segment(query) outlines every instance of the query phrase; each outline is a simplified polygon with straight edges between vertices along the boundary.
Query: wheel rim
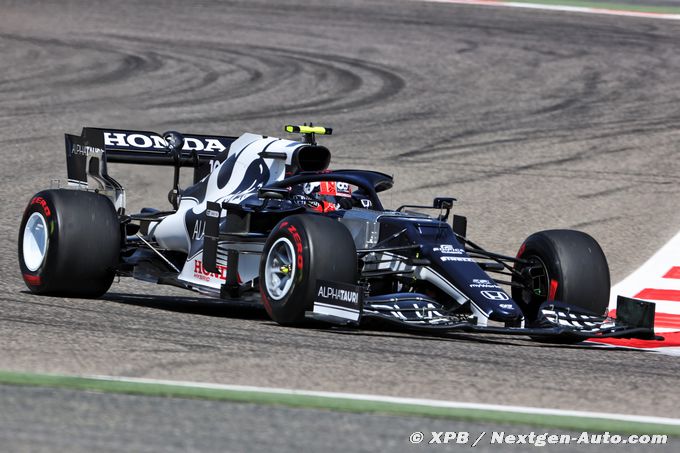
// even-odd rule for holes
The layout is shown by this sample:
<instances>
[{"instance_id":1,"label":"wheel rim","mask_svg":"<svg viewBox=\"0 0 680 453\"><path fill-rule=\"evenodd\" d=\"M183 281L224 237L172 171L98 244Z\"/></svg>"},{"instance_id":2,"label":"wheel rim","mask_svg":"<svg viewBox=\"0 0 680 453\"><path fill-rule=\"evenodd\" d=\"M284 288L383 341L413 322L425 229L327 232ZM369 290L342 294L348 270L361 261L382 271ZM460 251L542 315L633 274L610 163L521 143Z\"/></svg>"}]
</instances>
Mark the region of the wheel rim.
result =
<instances>
[{"instance_id":1,"label":"wheel rim","mask_svg":"<svg viewBox=\"0 0 680 453\"><path fill-rule=\"evenodd\" d=\"M265 265L265 285L269 297L275 300L279 300L285 297L288 293L293 285L296 268L295 249L291 241L283 237L275 241L268 253Z\"/></svg>"},{"instance_id":2,"label":"wheel rim","mask_svg":"<svg viewBox=\"0 0 680 453\"><path fill-rule=\"evenodd\" d=\"M530 270L530 274L529 275L531 279L530 285L523 291L523 300L528 303L537 300L543 301L547 299L549 293L550 277L545 263L537 256L531 256L526 258L531 261L535 262L539 265Z\"/></svg>"},{"instance_id":3,"label":"wheel rim","mask_svg":"<svg viewBox=\"0 0 680 453\"><path fill-rule=\"evenodd\" d=\"M23 236L23 257L24 263L29 270L34 272L39 269L43 262L47 253L48 243L47 226L44 216L35 211L29 218L25 226Z\"/></svg>"}]
</instances>

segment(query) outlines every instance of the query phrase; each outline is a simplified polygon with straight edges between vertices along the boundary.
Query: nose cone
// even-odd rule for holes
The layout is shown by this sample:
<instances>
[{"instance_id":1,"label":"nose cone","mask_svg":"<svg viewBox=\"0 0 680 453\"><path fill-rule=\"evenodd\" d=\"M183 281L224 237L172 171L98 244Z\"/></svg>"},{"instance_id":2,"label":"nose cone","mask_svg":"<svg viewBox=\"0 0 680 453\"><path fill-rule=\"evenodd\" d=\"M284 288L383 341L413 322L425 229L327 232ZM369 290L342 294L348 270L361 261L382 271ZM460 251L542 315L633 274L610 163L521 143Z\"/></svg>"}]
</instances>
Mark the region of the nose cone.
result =
<instances>
[{"instance_id":1,"label":"nose cone","mask_svg":"<svg viewBox=\"0 0 680 453\"><path fill-rule=\"evenodd\" d=\"M495 321L508 321L520 318L523 316L523 312L515 302L511 299L505 301L499 302L494 306L488 318Z\"/></svg>"}]
</instances>

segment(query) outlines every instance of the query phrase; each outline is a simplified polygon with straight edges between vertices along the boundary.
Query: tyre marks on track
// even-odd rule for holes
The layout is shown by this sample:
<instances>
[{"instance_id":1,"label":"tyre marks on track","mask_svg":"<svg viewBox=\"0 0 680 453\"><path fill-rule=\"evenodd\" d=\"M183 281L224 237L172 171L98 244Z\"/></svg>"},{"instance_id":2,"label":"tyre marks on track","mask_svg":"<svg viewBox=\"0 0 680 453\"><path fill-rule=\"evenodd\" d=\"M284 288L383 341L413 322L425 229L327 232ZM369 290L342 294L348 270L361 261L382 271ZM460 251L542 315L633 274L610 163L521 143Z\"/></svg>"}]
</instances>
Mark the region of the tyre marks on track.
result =
<instances>
[{"instance_id":1,"label":"tyre marks on track","mask_svg":"<svg viewBox=\"0 0 680 453\"><path fill-rule=\"evenodd\" d=\"M340 111L354 111L382 103L399 93L405 86L404 78L393 68L373 62L335 54L268 46L207 41L199 39L178 41L170 48L165 40L126 34L86 34L57 39L0 34L0 48L13 49L8 66L22 68L22 72L11 71L0 78L3 110L13 118L37 113L56 114L65 108L85 108L94 102L145 110L153 117L155 112L172 109L174 122L206 123L266 118L280 118L303 114L312 117ZM108 85L111 89L102 95L101 85ZM207 110L220 113L206 115Z\"/></svg>"}]
</instances>

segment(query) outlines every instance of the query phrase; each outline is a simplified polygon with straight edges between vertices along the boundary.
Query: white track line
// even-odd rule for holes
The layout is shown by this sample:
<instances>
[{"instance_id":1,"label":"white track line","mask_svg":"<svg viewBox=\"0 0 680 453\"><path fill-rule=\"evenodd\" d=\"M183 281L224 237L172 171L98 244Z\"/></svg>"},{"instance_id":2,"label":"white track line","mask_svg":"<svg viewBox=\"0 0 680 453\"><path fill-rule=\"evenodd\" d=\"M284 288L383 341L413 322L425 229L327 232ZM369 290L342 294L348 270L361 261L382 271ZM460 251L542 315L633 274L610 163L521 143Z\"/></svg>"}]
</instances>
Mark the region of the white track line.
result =
<instances>
[{"instance_id":1,"label":"white track line","mask_svg":"<svg viewBox=\"0 0 680 453\"><path fill-rule=\"evenodd\" d=\"M680 233L678 233L666 244L639 268L623 280L612 287L611 297L609 306L610 310L616 308L616 295L621 295L629 297L634 297L641 291L648 288L680 291L680 279L663 277L671 268L680 266ZM648 299L656 303L656 313L680 314L680 301L665 301Z\"/></svg>"},{"instance_id":2,"label":"white track line","mask_svg":"<svg viewBox=\"0 0 680 453\"><path fill-rule=\"evenodd\" d=\"M584 7L561 5L554 5L514 2L508 2L492 0L418 0L427 2L472 5L494 6L555 11L578 13L619 16L645 18L668 20L680 20L680 14L674 14L611 9L590 7Z\"/></svg>"},{"instance_id":3,"label":"white track line","mask_svg":"<svg viewBox=\"0 0 680 453\"><path fill-rule=\"evenodd\" d=\"M248 392L297 396L304 396L362 401L377 402L438 408L467 409L500 412L510 412L535 415L546 415L610 420L667 425L680 426L680 419L661 417L595 412L540 408L520 406L510 406L424 399L348 393L336 392L301 390L278 388L221 384L184 381L161 380L144 378L137 378L94 375L96 376L82 376L86 378L109 381L198 388L242 392Z\"/></svg>"},{"instance_id":4,"label":"white track line","mask_svg":"<svg viewBox=\"0 0 680 453\"><path fill-rule=\"evenodd\" d=\"M646 300L655 303L656 324L655 331L658 335L674 332L673 337L680 331L680 300L677 300L680 287L680 233L677 233L674 237L641 266L622 281L612 287L610 295L609 310L616 310L616 300L618 295ZM633 341L630 346L617 340L611 340L611 346L636 349L680 357L680 349L675 341L673 346L646 347L642 348ZM600 345L607 345L607 340L593 343Z\"/></svg>"}]
</instances>

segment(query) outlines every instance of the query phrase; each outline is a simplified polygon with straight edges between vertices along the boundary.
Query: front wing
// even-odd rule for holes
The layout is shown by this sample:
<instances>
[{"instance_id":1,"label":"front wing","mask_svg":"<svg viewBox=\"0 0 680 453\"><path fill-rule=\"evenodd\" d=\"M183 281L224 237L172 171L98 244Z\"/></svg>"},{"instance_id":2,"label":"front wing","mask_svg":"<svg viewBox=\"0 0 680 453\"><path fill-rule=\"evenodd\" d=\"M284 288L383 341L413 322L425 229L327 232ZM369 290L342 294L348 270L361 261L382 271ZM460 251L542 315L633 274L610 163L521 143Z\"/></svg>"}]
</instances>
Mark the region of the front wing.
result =
<instances>
[{"instance_id":1,"label":"front wing","mask_svg":"<svg viewBox=\"0 0 680 453\"><path fill-rule=\"evenodd\" d=\"M575 341L598 338L635 338L649 340L664 340L654 333L654 303L619 296L617 300L617 318L601 316L555 301L547 301L540 307L538 319L530 326L490 325L478 325L474 316L452 312L425 295L414 293L395 294L363 298L361 287L324 281L318 281L313 310L307 313L308 318L339 325L359 325L364 320L378 320L410 330L431 333L462 332L528 336L549 341Z\"/></svg>"}]
</instances>

